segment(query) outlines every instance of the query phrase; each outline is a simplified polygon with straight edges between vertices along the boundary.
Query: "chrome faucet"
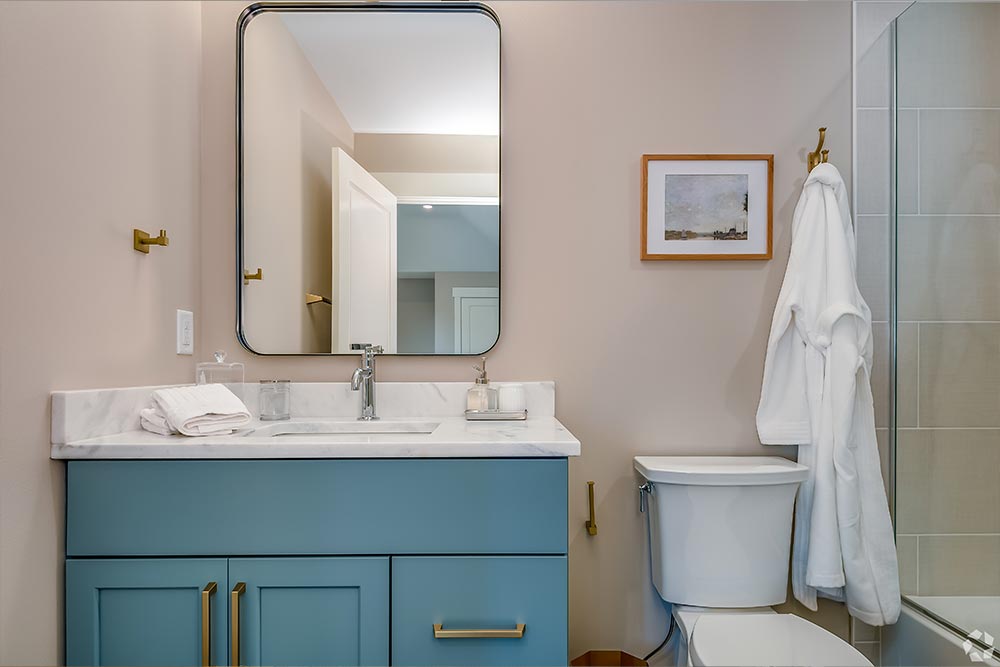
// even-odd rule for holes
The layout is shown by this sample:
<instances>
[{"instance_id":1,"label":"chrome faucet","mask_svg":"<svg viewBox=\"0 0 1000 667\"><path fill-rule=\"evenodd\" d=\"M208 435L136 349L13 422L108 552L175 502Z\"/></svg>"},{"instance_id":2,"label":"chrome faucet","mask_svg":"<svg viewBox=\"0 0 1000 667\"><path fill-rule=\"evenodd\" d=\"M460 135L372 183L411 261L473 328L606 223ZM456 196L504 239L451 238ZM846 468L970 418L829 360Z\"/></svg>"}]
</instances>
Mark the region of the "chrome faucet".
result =
<instances>
[{"instance_id":1,"label":"chrome faucet","mask_svg":"<svg viewBox=\"0 0 1000 667\"><path fill-rule=\"evenodd\" d=\"M365 421L378 420L375 403L375 355L383 353L383 347L365 343L351 345L351 350L362 350L362 365L354 371L351 382L353 391L361 391L361 414L358 419Z\"/></svg>"}]
</instances>

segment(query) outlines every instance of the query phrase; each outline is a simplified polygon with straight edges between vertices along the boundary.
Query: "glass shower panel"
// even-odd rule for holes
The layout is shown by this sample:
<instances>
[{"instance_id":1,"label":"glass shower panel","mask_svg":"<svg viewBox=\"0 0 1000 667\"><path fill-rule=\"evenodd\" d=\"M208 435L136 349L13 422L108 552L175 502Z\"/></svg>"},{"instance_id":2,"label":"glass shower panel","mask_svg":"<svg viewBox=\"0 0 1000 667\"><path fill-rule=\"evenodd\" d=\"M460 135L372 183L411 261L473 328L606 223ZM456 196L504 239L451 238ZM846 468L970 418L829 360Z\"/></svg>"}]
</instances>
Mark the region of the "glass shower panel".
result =
<instances>
[{"instance_id":1,"label":"glass shower panel","mask_svg":"<svg viewBox=\"0 0 1000 667\"><path fill-rule=\"evenodd\" d=\"M894 177L895 304L895 514L902 592L914 605L965 634L978 629L1000 638L1000 431L1000 67L1000 3L917 2L895 21Z\"/></svg>"}]
</instances>

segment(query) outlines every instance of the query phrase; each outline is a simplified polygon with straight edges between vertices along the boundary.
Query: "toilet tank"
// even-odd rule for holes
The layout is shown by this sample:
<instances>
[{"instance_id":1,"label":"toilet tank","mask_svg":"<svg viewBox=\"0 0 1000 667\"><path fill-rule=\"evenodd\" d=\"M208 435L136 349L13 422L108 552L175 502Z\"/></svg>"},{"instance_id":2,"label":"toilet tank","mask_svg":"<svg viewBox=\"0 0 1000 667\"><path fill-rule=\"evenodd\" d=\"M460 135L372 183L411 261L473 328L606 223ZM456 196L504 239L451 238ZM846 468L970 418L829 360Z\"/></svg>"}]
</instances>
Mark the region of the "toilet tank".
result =
<instances>
[{"instance_id":1,"label":"toilet tank","mask_svg":"<svg viewBox=\"0 0 1000 667\"><path fill-rule=\"evenodd\" d=\"M806 477L808 468L779 457L640 457L634 458L635 469L650 483L652 491L646 495L650 540L652 578L659 595L670 603L701 606L734 608L768 606L784 602L786 598L793 510L797 488Z\"/></svg>"}]
</instances>

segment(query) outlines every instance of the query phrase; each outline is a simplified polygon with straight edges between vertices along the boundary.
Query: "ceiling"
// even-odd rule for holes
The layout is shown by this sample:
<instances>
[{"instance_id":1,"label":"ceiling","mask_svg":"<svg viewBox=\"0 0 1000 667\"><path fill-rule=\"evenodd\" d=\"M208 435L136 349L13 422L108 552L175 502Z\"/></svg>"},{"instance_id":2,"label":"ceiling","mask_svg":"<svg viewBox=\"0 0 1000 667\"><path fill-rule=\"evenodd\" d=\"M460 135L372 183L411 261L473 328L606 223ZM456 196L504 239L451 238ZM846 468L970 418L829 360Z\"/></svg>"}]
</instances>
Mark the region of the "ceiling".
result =
<instances>
[{"instance_id":1,"label":"ceiling","mask_svg":"<svg viewBox=\"0 0 1000 667\"><path fill-rule=\"evenodd\" d=\"M499 31L493 20L484 14L472 12L397 13L377 11L357 12L308 12L279 14L356 133L395 133L485 135L499 135Z\"/></svg>"}]
</instances>

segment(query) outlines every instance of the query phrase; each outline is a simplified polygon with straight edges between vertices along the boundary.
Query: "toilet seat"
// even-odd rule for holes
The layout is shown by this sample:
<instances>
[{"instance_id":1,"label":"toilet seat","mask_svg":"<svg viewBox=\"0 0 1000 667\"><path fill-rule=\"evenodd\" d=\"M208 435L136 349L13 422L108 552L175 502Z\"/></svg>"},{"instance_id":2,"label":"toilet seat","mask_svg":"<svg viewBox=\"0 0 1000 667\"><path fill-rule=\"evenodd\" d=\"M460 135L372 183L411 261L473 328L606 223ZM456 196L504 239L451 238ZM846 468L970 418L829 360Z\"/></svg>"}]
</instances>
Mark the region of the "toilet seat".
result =
<instances>
[{"instance_id":1,"label":"toilet seat","mask_svg":"<svg viewBox=\"0 0 1000 667\"><path fill-rule=\"evenodd\" d=\"M689 655L692 665L711 667L731 665L758 666L811 666L872 667L872 663L853 647L833 634L797 616L789 614L705 614L695 623L690 641Z\"/></svg>"}]
</instances>

